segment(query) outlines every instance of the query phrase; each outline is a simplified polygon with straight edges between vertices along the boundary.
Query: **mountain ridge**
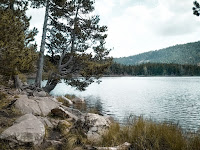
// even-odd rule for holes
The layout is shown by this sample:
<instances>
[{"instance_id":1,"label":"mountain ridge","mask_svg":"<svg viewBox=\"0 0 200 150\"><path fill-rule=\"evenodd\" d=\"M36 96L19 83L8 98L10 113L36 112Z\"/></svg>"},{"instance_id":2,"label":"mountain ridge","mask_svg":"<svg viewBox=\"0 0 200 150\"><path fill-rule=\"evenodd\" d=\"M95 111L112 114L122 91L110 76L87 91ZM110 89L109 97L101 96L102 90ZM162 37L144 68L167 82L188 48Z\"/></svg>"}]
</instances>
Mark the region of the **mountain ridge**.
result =
<instances>
[{"instance_id":1,"label":"mountain ridge","mask_svg":"<svg viewBox=\"0 0 200 150\"><path fill-rule=\"evenodd\" d=\"M136 65L148 63L164 63L171 64L169 63L180 64L190 64L195 65L200 64L200 41L196 41L198 42L192 42L184 44L178 44L174 46L169 46L171 47L164 48L157 50L147 52L131 56L126 57L114 58L114 61L117 63L125 65Z\"/></svg>"}]
</instances>

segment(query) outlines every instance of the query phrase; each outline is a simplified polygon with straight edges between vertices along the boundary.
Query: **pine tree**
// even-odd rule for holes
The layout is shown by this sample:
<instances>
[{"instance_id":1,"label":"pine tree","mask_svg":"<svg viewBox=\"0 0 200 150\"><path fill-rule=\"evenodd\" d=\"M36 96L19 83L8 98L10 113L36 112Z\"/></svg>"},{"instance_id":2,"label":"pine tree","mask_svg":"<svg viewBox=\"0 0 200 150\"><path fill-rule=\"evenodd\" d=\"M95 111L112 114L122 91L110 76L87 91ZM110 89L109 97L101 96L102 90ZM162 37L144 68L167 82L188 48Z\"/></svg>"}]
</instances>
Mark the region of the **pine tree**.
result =
<instances>
[{"instance_id":1,"label":"pine tree","mask_svg":"<svg viewBox=\"0 0 200 150\"><path fill-rule=\"evenodd\" d=\"M43 30L41 42L39 56L37 67L38 67L36 77L35 84L37 87L41 87L42 76L44 65L44 57L45 47L47 32L48 28L48 24L50 9L50 5L53 3L59 6L61 6L65 4L66 0L28 0L31 2L31 6L34 8L38 8L43 7L47 8L45 10L45 16L43 26Z\"/></svg>"},{"instance_id":2,"label":"pine tree","mask_svg":"<svg viewBox=\"0 0 200 150\"><path fill-rule=\"evenodd\" d=\"M111 59L108 55L110 50L105 48L105 40L107 36L105 33L108 27L99 25L99 16L92 16L91 14L94 10L93 3L94 5L94 1L90 0L74 0L65 2L65 5L59 5L56 3L50 3L50 13L51 27L48 33L47 47L49 51L48 51L51 57L52 63L56 64L57 66L51 73L49 77L47 85L45 88L46 91L51 91L61 79L64 79L67 84L77 87L79 90L83 90L96 79L99 79L110 65Z\"/></svg>"},{"instance_id":3,"label":"pine tree","mask_svg":"<svg viewBox=\"0 0 200 150\"><path fill-rule=\"evenodd\" d=\"M18 74L22 72L28 72L32 70L33 70L33 64L36 58L36 52L35 54L36 47L37 46L31 43L34 39L34 37L37 33L37 30L34 28L33 30L29 30L29 24L30 18L28 18L25 14L28 4L26 1L15 1L11 0L9 1L1 1L0 6L0 55L0 74L7 78L7 79L11 77L14 79L16 88L21 88L20 85Z\"/></svg>"}]
</instances>

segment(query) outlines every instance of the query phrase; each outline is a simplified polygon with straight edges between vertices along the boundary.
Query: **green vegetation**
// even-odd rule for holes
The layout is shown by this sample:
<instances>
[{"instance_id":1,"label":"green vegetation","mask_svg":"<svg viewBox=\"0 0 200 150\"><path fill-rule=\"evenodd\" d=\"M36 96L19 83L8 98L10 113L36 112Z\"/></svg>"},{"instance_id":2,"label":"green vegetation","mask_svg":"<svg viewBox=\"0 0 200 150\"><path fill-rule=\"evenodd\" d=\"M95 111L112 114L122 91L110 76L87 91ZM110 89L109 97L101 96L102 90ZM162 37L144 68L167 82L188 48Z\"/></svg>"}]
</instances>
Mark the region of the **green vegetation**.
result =
<instances>
[{"instance_id":1,"label":"green vegetation","mask_svg":"<svg viewBox=\"0 0 200 150\"><path fill-rule=\"evenodd\" d=\"M109 69L106 75L122 75L141 76L199 76L200 74L200 66L193 65L189 65L171 64L151 63L142 64L133 66L129 65L129 66L124 65L115 63L113 63Z\"/></svg>"},{"instance_id":2,"label":"green vegetation","mask_svg":"<svg viewBox=\"0 0 200 150\"><path fill-rule=\"evenodd\" d=\"M132 149L141 150L195 150L199 150L200 144L200 134L196 133L196 134L182 132L184 131L176 125L165 123L156 123L152 121L139 117L140 118L135 118L132 122L125 126L119 126L119 124L115 123L114 123L108 131L103 137L102 141L99 144L99 146L114 146L122 144L125 142L127 142L131 143L132 147Z\"/></svg>"},{"instance_id":3,"label":"green vegetation","mask_svg":"<svg viewBox=\"0 0 200 150\"><path fill-rule=\"evenodd\" d=\"M174 46L166 48L160 50L152 51L136 55L127 57L117 58L114 59L115 62L120 64L129 65L137 65L147 63L158 63L177 64L189 64L196 65L200 63L200 42L192 42L194 43L190 43L179 45Z\"/></svg>"},{"instance_id":4,"label":"green vegetation","mask_svg":"<svg viewBox=\"0 0 200 150\"><path fill-rule=\"evenodd\" d=\"M34 36L37 34L37 30L34 28L33 30L29 30L29 25L30 18L29 18L24 14L26 14L27 6L28 8L27 3L19 2L18 2L15 6L14 1L10 1L6 2L7 1L1 1L0 6L0 41L0 74L3 75L4 80L8 81L10 79L14 79L15 86L16 88L20 88L19 79L18 74L23 73L30 72L34 70L34 64L37 57L36 50L36 44L31 44L34 40Z\"/></svg>"}]
</instances>

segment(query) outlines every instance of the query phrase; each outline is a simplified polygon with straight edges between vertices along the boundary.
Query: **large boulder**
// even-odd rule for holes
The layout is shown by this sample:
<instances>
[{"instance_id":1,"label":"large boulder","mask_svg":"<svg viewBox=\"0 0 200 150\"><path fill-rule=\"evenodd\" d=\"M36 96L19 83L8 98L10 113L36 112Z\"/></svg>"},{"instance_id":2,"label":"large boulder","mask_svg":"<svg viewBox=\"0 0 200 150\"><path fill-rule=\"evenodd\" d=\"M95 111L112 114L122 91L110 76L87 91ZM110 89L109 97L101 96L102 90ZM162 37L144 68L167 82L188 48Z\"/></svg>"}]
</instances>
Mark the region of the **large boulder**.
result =
<instances>
[{"instance_id":1,"label":"large boulder","mask_svg":"<svg viewBox=\"0 0 200 150\"><path fill-rule=\"evenodd\" d=\"M15 124L7 129L0 135L0 139L7 140L11 142L12 143L20 145L24 145L28 143L30 143L34 145L40 145L43 141L43 139L45 135L45 128L43 124L38 118L31 114L27 114L23 116L16 120Z\"/></svg>"},{"instance_id":2,"label":"large boulder","mask_svg":"<svg viewBox=\"0 0 200 150\"><path fill-rule=\"evenodd\" d=\"M101 140L101 137L106 131L110 126L111 124L111 122L107 117L101 116L97 114L87 113L89 114L86 114L84 118L81 119L84 120L86 127L87 125L88 130L86 134L87 134L87 136L88 140L93 142L97 142Z\"/></svg>"},{"instance_id":3,"label":"large boulder","mask_svg":"<svg viewBox=\"0 0 200 150\"><path fill-rule=\"evenodd\" d=\"M15 103L15 107L19 109L23 114L28 114L30 113L36 115L42 116L46 116L50 113L52 109L57 108L60 104L53 99L54 98L48 97L32 97L31 99L26 96L28 95L19 95L19 97Z\"/></svg>"}]
</instances>

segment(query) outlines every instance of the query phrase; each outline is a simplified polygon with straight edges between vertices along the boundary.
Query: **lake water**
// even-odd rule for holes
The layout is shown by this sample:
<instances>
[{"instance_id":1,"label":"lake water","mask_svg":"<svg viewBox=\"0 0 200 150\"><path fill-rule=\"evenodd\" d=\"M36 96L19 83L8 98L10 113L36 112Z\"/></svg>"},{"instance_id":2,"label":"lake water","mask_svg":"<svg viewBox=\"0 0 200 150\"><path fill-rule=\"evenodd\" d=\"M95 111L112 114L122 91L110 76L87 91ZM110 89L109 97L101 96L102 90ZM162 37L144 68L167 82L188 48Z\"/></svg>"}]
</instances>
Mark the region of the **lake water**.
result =
<instances>
[{"instance_id":1,"label":"lake water","mask_svg":"<svg viewBox=\"0 0 200 150\"><path fill-rule=\"evenodd\" d=\"M51 94L56 95L74 94L81 97L84 97L89 105L94 105L98 106L103 114L107 114L112 115L116 119L121 122L123 122L123 119L131 115L140 116L142 115L146 118L150 118L156 121L169 121L174 123L178 123L182 127L186 129L196 130L200 129L200 77L105 77L100 84L95 83L89 86L86 91L80 92L68 86L63 83L58 84Z\"/></svg>"}]
</instances>

